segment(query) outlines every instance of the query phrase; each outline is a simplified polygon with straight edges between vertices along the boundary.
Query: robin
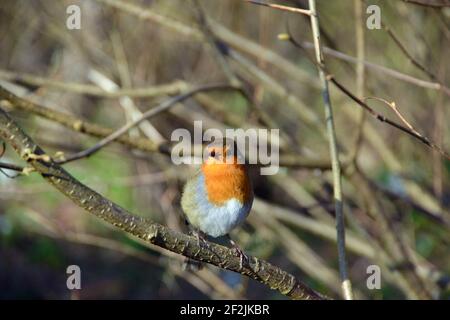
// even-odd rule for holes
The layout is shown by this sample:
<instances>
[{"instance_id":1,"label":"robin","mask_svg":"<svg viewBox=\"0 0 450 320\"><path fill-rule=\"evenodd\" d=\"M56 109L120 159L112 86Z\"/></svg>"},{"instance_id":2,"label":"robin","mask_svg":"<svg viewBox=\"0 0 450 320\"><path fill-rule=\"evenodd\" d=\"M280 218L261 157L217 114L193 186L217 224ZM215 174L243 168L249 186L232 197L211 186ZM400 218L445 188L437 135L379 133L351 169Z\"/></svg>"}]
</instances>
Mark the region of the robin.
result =
<instances>
[{"instance_id":1,"label":"robin","mask_svg":"<svg viewBox=\"0 0 450 320\"><path fill-rule=\"evenodd\" d=\"M187 219L187 223L193 228L198 240L205 242L203 235L207 235L214 238L226 236L241 259L241 264L248 258L239 247L229 236L230 231L239 226L244 222L251 209L253 201L253 192L247 168L238 150L235 142L229 139L225 139L219 142L215 142L207 146L203 164L198 172L185 184L181 201L181 205Z\"/></svg>"}]
</instances>

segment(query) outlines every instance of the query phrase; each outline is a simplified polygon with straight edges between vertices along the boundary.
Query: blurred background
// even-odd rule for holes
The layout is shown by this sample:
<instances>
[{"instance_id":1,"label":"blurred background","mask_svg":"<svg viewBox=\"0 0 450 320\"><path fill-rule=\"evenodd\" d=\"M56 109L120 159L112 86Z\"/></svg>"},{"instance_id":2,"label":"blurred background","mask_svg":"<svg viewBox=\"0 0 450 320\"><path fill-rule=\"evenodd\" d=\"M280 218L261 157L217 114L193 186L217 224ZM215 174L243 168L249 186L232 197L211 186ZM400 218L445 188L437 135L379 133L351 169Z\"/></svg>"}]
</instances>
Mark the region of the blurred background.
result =
<instances>
[{"instance_id":1,"label":"blurred background","mask_svg":"<svg viewBox=\"0 0 450 320\"><path fill-rule=\"evenodd\" d=\"M129 132L130 139L148 139L157 143L168 142L174 128L192 129L194 120L203 120L203 128L280 128L280 151L284 164L276 176L262 176L252 169L256 200L246 225L232 235L247 253L263 258L291 273L315 289L334 298L341 298L334 220L333 190L320 84L316 66L307 58L314 55L309 17L288 13L238 0L152 0L138 1L110 0L56 1L4 0L0 2L0 84L20 96L74 119L114 130L155 105L194 86L212 83L234 83L247 94L234 90L203 93L181 103ZM410 136L373 118L334 86L330 85L337 135L343 167L343 185L349 273L357 298L376 299L450 298L450 161ZM235 273L208 266L196 274L182 269L183 258L142 242L84 212L34 173L16 176L16 172L4 169L0 176L0 298L79 299L285 299L281 294ZM449 103L450 9L421 6L399 1L317 0L326 67L337 79L359 98L378 97L394 103L404 118L414 129L449 151ZM133 149L122 143L113 143L92 157L67 164L65 168L80 181L130 211L178 230L185 230L179 202L182 185L197 169L193 166L175 166L165 154ZM46 152L71 154L96 144L98 137L77 132L77 128L29 111L10 109L10 114ZM66 267L75 264L81 267L81 290L71 291L66 288ZM366 27L368 5L378 5L385 28L371 29ZM377 112L399 123L403 122L391 107L379 100L370 99L365 101ZM367 266L378 265L381 271L381 289L367 288ZM81 29L68 29L69 5L79 6L81 14ZM25 165L8 146L0 161ZM307 1L278 1L277 3L307 9ZM295 44L281 35L289 33Z\"/></svg>"}]
</instances>

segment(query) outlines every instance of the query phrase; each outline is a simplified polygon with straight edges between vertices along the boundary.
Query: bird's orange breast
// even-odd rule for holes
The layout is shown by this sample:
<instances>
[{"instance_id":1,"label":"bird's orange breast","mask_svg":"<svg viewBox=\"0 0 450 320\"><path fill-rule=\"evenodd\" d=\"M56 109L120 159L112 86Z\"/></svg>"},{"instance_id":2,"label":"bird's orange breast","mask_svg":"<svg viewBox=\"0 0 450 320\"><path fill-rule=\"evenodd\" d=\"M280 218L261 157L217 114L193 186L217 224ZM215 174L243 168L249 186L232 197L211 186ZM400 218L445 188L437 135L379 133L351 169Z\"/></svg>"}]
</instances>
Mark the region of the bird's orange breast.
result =
<instances>
[{"instance_id":1,"label":"bird's orange breast","mask_svg":"<svg viewBox=\"0 0 450 320\"><path fill-rule=\"evenodd\" d=\"M232 164L204 164L201 169L205 179L205 183L208 199L211 203L219 206L224 204L230 199L234 198L244 204L251 200L252 196L251 186L247 171L244 165L234 163Z\"/></svg>"}]
</instances>

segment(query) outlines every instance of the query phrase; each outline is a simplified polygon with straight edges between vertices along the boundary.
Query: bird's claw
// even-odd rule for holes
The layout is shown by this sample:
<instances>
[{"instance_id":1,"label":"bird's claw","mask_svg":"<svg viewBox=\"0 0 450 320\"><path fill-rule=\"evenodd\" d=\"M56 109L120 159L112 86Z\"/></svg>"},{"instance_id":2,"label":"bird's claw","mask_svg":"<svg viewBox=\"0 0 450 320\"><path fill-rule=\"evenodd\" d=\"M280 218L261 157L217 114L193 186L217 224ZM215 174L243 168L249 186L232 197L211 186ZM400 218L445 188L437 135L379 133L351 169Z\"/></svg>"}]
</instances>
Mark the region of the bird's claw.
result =
<instances>
[{"instance_id":1,"label":"bird's claw","mask_svg":"<svg viewBox=\"0 0 450 320\"><path fill-rule=\"evenodd\" d=\"M207 248L209 247L209 245L207 241L201 233L200 231L196 232L195 231L195 235L197 239L197 245L200 247L202 247L202 245Z\"/></svg>"},{"instance_id":2,"label":"bird's claw","mask_svg":"<svg viewBox=\"0 0 450 320\"><path fill-rule=\"evenodd\" d=\"M247 267L249 264L249 258L244 252L237 244L232 241L232 244L236 253L236 256L240 258L240 268L241 270L244 266L244 263Z\"/></svg>"},{"instance_id":3,"label":"bird's claw","mask_svg":"<svg viewBox=\"0 0 450 320\"><path fill-rule=\"evenodd\" d=\"M243 251L239 251L238 254L238 255L240 259L240 269L243 269L244 265L247 266L249 266L249 258Z\"/></svg>"}]
</instances>

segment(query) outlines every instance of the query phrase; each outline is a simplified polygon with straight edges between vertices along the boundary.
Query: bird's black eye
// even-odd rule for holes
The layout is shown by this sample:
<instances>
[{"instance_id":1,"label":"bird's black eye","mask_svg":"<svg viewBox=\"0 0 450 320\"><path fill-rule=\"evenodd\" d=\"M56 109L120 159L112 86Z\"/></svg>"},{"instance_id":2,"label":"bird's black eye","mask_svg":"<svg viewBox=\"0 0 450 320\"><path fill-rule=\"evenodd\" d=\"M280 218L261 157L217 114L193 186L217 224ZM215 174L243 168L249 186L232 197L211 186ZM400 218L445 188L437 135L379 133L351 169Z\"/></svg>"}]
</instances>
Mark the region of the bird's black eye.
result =
<instances>
[{"instance_id":1,"label":"bird's black eye","mask_svg":"<svg viewBox=\"0 0 450 320\"><path fill-rule=\"evenodd\" d=\"M215 150L213 150L210 152L210 156L214 158L216 154Z\"/></svg>"}]
</instances>

